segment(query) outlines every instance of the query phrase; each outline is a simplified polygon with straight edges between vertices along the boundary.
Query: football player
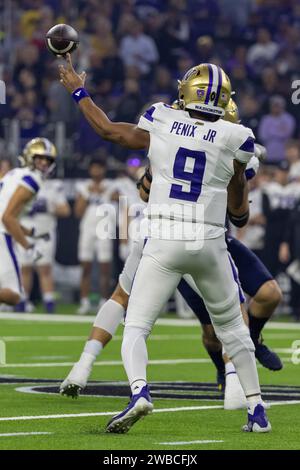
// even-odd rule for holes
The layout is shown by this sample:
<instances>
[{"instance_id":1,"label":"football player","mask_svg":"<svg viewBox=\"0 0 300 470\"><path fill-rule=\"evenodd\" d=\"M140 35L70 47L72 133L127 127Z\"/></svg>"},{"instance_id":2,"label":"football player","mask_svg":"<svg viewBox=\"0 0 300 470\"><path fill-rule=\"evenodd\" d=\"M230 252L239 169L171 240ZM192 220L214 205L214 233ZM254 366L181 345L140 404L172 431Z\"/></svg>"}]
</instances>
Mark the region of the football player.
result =
<instances>
[{"instance_id":1,"label":"football player","mask_svg":"<svg viewBox=\"0 0 300 470\"><path fill-rule=\"evenodd\" d=\"M22 276L26 297L18 306L18 311L28 311L29 307L28 299L32 288L33 271L36 269L38 276L44 305L47 313L55 313L55 307L54 282L53 280L52 269L54 261L56 242L56 230L57 218L64 218L70 216L71 210L66 198L62 181L55 179L50 179L45 181L43 186L39 192L35 201L21 220L22 226L29 228L34 228L36 235L46 233L48 236L43 239L37 240L36 246L43 255L34 265L32 258L28 252L21 247L20 250L20 261L22 268Z\"/></svg>"},{"instance_id":2,"label":"football player","mask_svg":"<svg viewBox=\"0 0 300 470\"><path fill-rule=\"evenodd\" d=\"M94 362L101 351L114 335L119 324L125 315L132 284L142 253L144 241L140 239L133 242L133 248L127 259L123 270L119 278L119 282L110 300L100 310L97 316L89 339L79 360L73 367L68 376L61 385L61 394L74 397L78 396L81 389L85 388ZM177 287L186 301L201 323L203 332L203 343L217 369L217 379L220 391L225 385L225 368L226 370L226 384L224 404L224 409L237 409L245 407L245 398L232 363L226 356L222 357L222 346L216 336L208 313L201 297L191 280L187 277L182 279ZM243 245L231 237L226 237L227 248L242 280L241 286L250 296L254 293L252 303L258 304L265 313L271 313L280 300L280 289L276 283L257 257ZM149 197L152 175L147 168L139 181L138 186L142 199L147 202ZM272 370L279 370L282 366L281 362L277 355L262 345L268 353L264 354L263 358L267 357L268 361L259 361L264 365ZM257 167L257 159L253 158L245 171L248 178L256 173ZM257 331L251 324L250 333L255 343ZM242 304L244 300L242 292L240 296ZM228 120L227 107L225 116ZM256 353L257 359L262 358ZM259 154L259 149L256 149L256 154Z\"/></svg>"},{"instance_id":3,"label":"football player","mask_svg":"<svg viewBox=\"0 0 300 470\"><path fill-rule=\"evenodd\" d=\"M89 174L90 178L78 185L77 193L78 193L75 203L75 216L80 219L80 228L78 250L78 255L82 269L82 273L80 289L80 306L77 313L83 315L88 313L91 309L91 307L88 295L90 290L92 266L94 255L96 254L100 269L101 274L100 279L100 284L101 302L103 303L109 298L110 290L110 282L111 264L113 253L113 245L111 239L100 233L96 233L96 227L101 217L99 213L99 209L101 205L110 202L112 195L112 188L111 181L105 177L106 171L106 164L101 160L97 158L92 158L89 164Z\"/></svg>"},{"instance_id":4,"label":"football player","mask_svg":"<svg viewBox=\"0 0 300 470\"><path fill-rule=\"evenodd\" d=\"M0 180L0 252L1 256L0 273L0 303L4 303L10 305L16 305L22 300L23 292L19 262L16 252L16 243L20 244L30 255L36 262L42 255L35 245L35 241L39 237L32 228L29 229L21 226L19 219L20 215L27 205L31 203L37 194L44 180L54 167L57 153L55 147L48 139L40 138L36 138L28 142L19 158L22 168L17 168L10 171ZM30 236L30 241L26 238Z\"/></svg>"},{"instance_id":5,"label":"football player","mask_svg":"<svg viewBox=\"0 0 300 470\"><path fill-rule=\"evenodd\" d=\"M225 241L225 219L227 205L234 217L243 217L249 209L247 185L244 173L247 164L254 152L254 136L250 129L220 119L230 99L231 85L228 77L222 69L212 64L201 64L189 70L179 84L179 99L182 110L176 110L162 103L154 104L140 119L138 125L111 122L102 110L95 105L84 88L85 74L78 75L73 69L71 55L67 54L67 67L60 66L60 80L72 94L88 121L103 138L130 148L147 149L152 169L152 185L147 209L151 236L144 247L143 255L135 276L127 311L122 348L122 358L132 391L132 398L126 409L111 420L106 427L107 432L126 433L135 422L152 411L153 407L147 383L146 370L148 359L146 342L157 317L184 274L190 274L201 294L211 317L217 335L234 365L248 401L248 422L244 431L267 432L272 428L263 408L254 352L255 348L241 314L238 287L233 269L228 256Z\"/></svg>"}]
</instances>

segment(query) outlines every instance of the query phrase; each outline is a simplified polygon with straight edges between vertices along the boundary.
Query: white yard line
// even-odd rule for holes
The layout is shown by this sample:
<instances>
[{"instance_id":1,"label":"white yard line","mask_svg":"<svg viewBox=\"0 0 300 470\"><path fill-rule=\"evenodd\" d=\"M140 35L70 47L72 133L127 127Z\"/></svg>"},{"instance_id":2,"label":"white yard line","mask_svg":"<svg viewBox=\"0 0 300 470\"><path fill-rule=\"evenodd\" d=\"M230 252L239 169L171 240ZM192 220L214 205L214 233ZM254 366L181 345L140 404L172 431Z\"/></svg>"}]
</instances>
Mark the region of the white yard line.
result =
<instances>
[{"instance_id":1,"label":"white yard line","mask_svg":"<svg viewBox=\"0 0 300 470\"><path fill-rule=\"evenodd\" d=\"M86 417L109 416L113 416L121 412L119 411L110 411L106 412L98 412L70 414L59 414L47 415L25 416L0 417L0 422L15 421L45 420L52 419L60 419L77 418ZM156 409L152 412L157 413L165 413L178 412L195 411L208 410L219 409L223 409L223 405L210 405L206 406L196 406L184 407L164 408ZM270 406L285 405L291 405L300 404L299 399L294 401L276 402L269 402Z\"/></svg>"},{"instance_id":2,"label":"white yard line","mask_svg":"<svg viewBox=\"0 0 300 470\"><path fill-rule=\"evenodd\" d=\"M74 365L74 362L44 362L42 363L11 363L4 365L0 365L0 369L15 368L35 368L58 367L69 367ZM149 360L149 365L167 365L190 364L204 364L211 363L211 360L207 358L191 358L189 359L176 359L154 360ZM115 361L98 361L94 363L94 366L123 366L123 362L121 360ZM288 363L292 363L292 359L290 357L286 358L281 358L282 362ZM259 363L258 368L262 367Z\"/></svg>"},{"instance_id":3,"label":"white yard line","mask_svg":"<svg viewBox=\"0 0 300 470\"><path fill-rule=\"evenodd\" d=\"M50 315L38 313L31 314L27 313L9 313L0 312L0 319L7 320L20 320L25 322L30 321L39 321L51 323L55 322L64 323L92 323L95 317L94 315L88 316L79 316L71 314L68 315L64 314L52 314ZM166 326L191 327L200 325L198 319L159 318L156 323L157 325ZM300 330L300 323L269 322L265 326L266 329L283 330Z\"/></svg>"},{"instance_id":4,"label":"white yard line","mask_svg":"<svg viewBox=\"0 0 300 470\"><path fill-rule=\"evenodd\" d=\"M0 366L0 368L14 368L21 367L19 368L52 367L60 367L73 366L74 362L46 362L42 363L22 363L8 364ZM198 358L196 359L176 359L154 360L150 360L148 364L155 365L167 365L188 364L209 363L212 361L207 358ZM95 362L94 365L99 366L123 366L123 362L120 360L116 361L107 361Z\"/></svg>"},{"instance_id":5,"label":"white yard line","mask_svg":"<svg viewBox=\"0 0 300 470\"><path fill-rule=\"evenodd\" d=\"M40 342L46 341L51 342L79 342L87 340L87 336L4 336L0 338L6 342L25 342L29 341ZM151 335L149 338L150 341L159 341L182 340L194 340L201 341L201 333L197 334L173 335L160 334L162 335L157 334ZM122 341L124 336L118 335L113 337L113 340L118 341Z\"/></svg>"},{"instance_id":6,"label":"white yard line","mask_svg":"<svg viewBox=\"0 0 300 470\"><path fill-rule=\"evenodd\" d=\"M46 435L53 434L53 432L18 432L14 433L4 433L0 434L0 437L11 437L16 436L14 437L21 436L42 435Z\"/></svg>"},{"instance_id":7,"label":"white yard line","mask_svg":"<svg viewBox=\"0 0 300 470\"><path fill-rule=\"evenodd\" d=\"M164 445L184 445L201 444L218 443L222 443L225 441L223 440L196 440L192 441L187 441L169 442L160 442L155 444Z\"/></svg>"}]
</instances>

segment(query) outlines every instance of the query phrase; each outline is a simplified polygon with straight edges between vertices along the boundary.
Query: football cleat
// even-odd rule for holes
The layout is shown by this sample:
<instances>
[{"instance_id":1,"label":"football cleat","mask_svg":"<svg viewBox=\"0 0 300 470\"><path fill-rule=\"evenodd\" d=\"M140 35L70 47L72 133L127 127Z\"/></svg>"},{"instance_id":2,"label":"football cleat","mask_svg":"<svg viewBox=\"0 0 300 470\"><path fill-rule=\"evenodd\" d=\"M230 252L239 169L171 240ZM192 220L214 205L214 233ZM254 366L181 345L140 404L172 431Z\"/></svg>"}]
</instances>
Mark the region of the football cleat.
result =
<instances>
[{"instance_id":1,"label":"football cleat","mask_svg":"<svg viewBox=\"0 0 300 470\"><path fill-rule=\"evenodd\" d=\"M268 347L261 342L259 342L255 344L255 355L257 359L260 363L262 365L270 370L275 371L282 370L283 366L282 362L277 354L269 349Z\"/></svg>"},{"instance_id":2,"label":"football cleat","mask_svg":"<svg viewBox=\"0 0 300 470\"><path fill-rule=\"evenodd\" d=\"M122 434L127 433L132 426L140 419L149 414L152 413L153 407L152 401L150 396L149 391L148 385L145 385L138 394L132 395L130 402L124 411L120 413L114 417L110 420L106 427L105 432L110 433L117 433Z\"/></svg>"},{"instance_id":3,"label":"football cleat","mask_svg":"<svg viewBox=\"0 0 300 470\"><path fill-rule=\"evenodd\" d=\"M77 315L86 315L90 313L91 311L91 305L89 301L82 301L80 306L77 311L76 310Z\"/></svg>"},{"instance_id":4,"label":"football cleat","mask_svg":"<svg viewBox=\"0 0 300 470\"><path fill-rule=\"evenodd\" d=\"M248 407L248 423L242 427L242 430L246 432L252 432L263 433L270 432L272 428L270 422L269 422L265 412L264 406L261 404L257 404L254 409L252 413Z\"/></svg>"},{"instance_id":5,"label":"football cleat","mask_svg":"<svg viewBox=\"0 0 300 470\"><path fill-rule=\"evenodd\" d=\"M236 372L229 372L226 376L226 382L224 400L224 410L230 410L243 409L247 408L248 403Z\"/></svg>"},{"instance_id":6,"label":"football cleat","mask_svg":"<svg viewBox=\"0 0 300 470\"><path fill-rule=\"evenodd\" d=\"M65 396L69 396L73 398L78 398L81 391L86 387L88 379L92 369L87 367L84 367L78 363L75 363L72 369L67 377L60 386L60 394Z\"/></svg>"}]
</instances>

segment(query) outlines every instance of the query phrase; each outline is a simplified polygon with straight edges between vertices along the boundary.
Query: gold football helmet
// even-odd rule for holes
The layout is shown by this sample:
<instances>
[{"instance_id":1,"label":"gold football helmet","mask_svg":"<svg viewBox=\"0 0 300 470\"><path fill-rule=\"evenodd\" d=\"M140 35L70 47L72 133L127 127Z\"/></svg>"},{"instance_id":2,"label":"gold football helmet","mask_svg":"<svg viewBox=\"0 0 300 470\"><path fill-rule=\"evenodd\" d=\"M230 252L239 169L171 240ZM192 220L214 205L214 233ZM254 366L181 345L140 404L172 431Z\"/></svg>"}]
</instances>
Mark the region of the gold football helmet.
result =
<instances>
[{"instance_id":1,"label":"gold football helmet","mask_svg":"<svg viewBox=\"0 0 300 470\"><path fill-rule=\"evenodd\" d=\"M181 109L179 103L179 102L180 101L176 100L172 102L171 106L172 108L177 110Z\"/></svg>"},{"instance_id":2,"label":"gold football helmet","mask_svg":"<svg viewBox=\"0 0 300 470\"><path fill-rule=\"evenodd\" d=\"M40 156L45 157L54 164L57 156L57 152L56 148L53 143L48 140L49 139L43 138L38 137L31 140L26 144L24 148L21 156L19 156L19 160L22 167L29 167L34 169L34 157Z\"/></svg>"},{"instance_id":3,"label":"gold football helmet","mask_svg":"<svg viewBox=\"0 0 300 470\"><path fill-rule=\"evenodd\" d=\"M180 107L184 109L188 109L211 114L221 117L225 115L225 109L231 97L231 82L223 69L216 65L208 63L204 63L194 67L187 71L183 78L179 83L178 88L178 95Z\"/></svg>"},{"instance_id":4,"label":"gold football helmet","mask_svg":"<svg viewBox=\"0 0 300 470\"><path fill-rule=\"evenodd\" d=\"M229 101L229 102L225 109L225 114L223 118L225 121L229 121L236 124L240 123L239 115L239 111L237 105L233 99L231 97Z\"/></svg>"}]
</instances>

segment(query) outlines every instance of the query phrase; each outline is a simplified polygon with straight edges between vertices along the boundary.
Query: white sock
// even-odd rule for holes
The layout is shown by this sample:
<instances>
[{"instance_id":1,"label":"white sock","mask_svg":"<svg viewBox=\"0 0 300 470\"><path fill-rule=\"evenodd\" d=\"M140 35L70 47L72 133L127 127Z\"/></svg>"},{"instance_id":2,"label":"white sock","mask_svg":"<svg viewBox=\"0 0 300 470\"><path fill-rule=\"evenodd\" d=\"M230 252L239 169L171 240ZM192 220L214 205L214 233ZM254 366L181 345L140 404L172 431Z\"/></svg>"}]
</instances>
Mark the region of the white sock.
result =
<instances>
[{"instance_id":1,"label":"white sock","mask_svg":"<svg viewBox=\"0 0 300 470\"><path fill-rule=\"evenodd\" d=\"M255 354L247 349L243 349L236 353L232 360L234 366L242 387L246 396L256 395L260 396L261 393L260 388L257 370L256 363Z\"/></svg>"},{"instance_id":2,"label":"white sock","mask_svg":"<svg viewBox=\"0 0 300 470\"><path fill-rule=\"evenodd\" d=\"M254 410L257 404L263 404L262 400L261 395L254 395L256 396L251 396L247 398L248 402L248 410L252 415L254 412Z\"/></svg>"},{"instance_id":3,"label":"white sock","mask_svg":"<svg viewBox=\"0 0 300 470\"><path fill-rule=\"evenodd\" d=\"M87 341L83 351L78 362L78 364L82 367L87 368L91 368L97 357L103 348L103 347L102 343L97 340L93 339Z\"/></svg>"},{"instance_id":4,"label":"white sock","mask_svg":"<svg viewBox=\"0 0 300 470\"><path fill-rule=\"evenodd\" d=\"M92 339L87 341L85 346L84 348L84 352L92 355L96 358L99 354L103 348L103 344L99 341L95 339Z\"/></svg>"},{"instance_id":5,"label":"white sock","mask_svg":"<svg viewBox=\"0 0 300 470\"><path fill-rule=\"evenodd\" d=\"M232 362L230 361L225 364L225 375L232 373L236 373L235 367L234 366Z\"/></svg>"},{"instance_id":6,"label":"white sock","mask_svg":"<svg viewBox=\"0 0 300 470\"><path fill-rule=\"evenodd\" d=\"M133 394L138 393L147 382L146 375L146 370L148 361L148 357L146 343L146 339L149 333L144 329L136 327L126 326L124 330L122 349L122 356L123 362Z\"/></svg>"},{"instance_id":7,"label":"white sock","mask_svg":"<svg viewBox=\"0 0 300 470\"><path fill-rule=\"evenodd\" d=\"M43 300L45 303L48 302L53 302L55 298L54 292L48 292L44 294L43 295Z\"/></svg>"},{"instance_id":8,"label":"white sock","mask_svg":"<svg viewBox=\"0 0 300 470\"><path fill-rule=\"evenodd\" d=\"M80 301L81 305L90 305L90 301L88 297L83 297L85 298L81 298Z\"/></svg>"},{"instance_id":9,"label":"white sock","mask_svg":"<svg viewBox=\"0 0 300 470\"><path fill-rule=\"evenodd\" d=\"M131 390L133 395L140 393L141 389L146 385L147 385L147 382L145 380L141 379L138 379L136 380L130 384Z\"/></svg>"},{"instance_id":10,"label":"white sock","mask_svg":"<svg viewBox=\"0 0 300 470\"><path fill-rule=\"evenodd\" d=\"M106 331L113 337L125 314L125 310L122 305L115 301L110 298L100 309L97 315L93 326L100 328Z\"/></svg>"}]
</instances>

